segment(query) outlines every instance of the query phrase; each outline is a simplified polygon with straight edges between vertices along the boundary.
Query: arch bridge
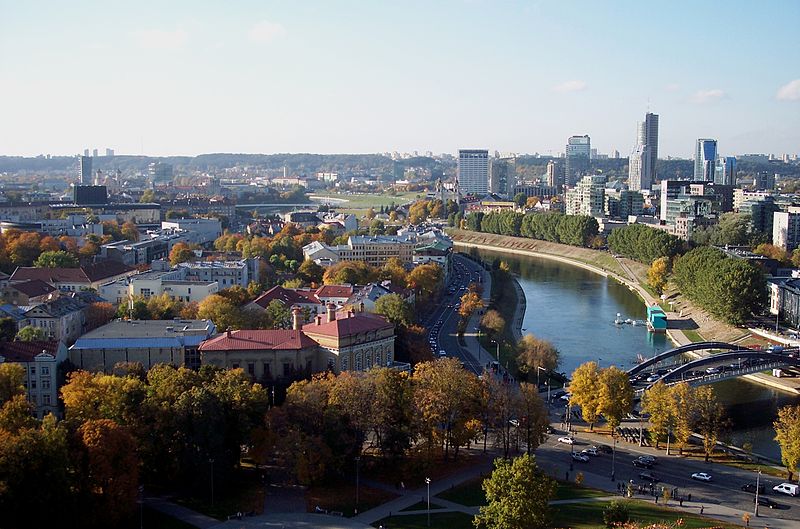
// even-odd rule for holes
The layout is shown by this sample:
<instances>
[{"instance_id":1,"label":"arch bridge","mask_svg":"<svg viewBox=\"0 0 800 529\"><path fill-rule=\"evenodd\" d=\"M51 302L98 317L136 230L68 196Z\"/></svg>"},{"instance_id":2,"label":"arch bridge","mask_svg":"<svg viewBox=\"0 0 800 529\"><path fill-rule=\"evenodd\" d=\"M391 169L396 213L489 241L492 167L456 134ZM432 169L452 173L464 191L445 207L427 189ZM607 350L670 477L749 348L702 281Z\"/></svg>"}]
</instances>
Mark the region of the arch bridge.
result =
<instances>
[{"instance_id":1,"label":"arch bridge","mask_svg":"<svg viewBox=\"0 0 800 529\"><path fill-rule=\"evenodd\" d=\"M661 363L666 360L690 352L704 350L748 351L754 351L756 350L724 342L719 342L708 341L704 342L697 342L681 346L665 351L642 362L627 371L630 376L635 376L651 367Z\"/></svg>"}]
</instances>

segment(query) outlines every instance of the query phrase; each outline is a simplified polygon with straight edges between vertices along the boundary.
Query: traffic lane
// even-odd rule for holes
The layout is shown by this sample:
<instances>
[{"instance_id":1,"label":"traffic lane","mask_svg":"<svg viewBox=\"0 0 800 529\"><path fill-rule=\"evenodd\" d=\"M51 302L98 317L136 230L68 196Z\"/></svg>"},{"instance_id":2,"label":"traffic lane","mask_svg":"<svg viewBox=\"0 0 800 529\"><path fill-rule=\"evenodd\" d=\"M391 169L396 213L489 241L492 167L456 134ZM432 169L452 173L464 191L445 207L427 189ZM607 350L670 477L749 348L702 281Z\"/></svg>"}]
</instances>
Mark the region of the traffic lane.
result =
<instances>
[{"instance_id":1,"label":"traffic lane","mask_svg":"<svg viewBox=\"0 0 800 529\"><path fill-rule=\"evenodd\" d=\"M570 451L578 452L594 443L587 440L581 440L579 434L574 445L561 444L556 440L566 433L556 431L537 451L537 455L541 452L545 458L557 464L565 472L569 470L571 461L574 471L580 471L608 479L610 486L616 488L616 482L628 482L632 480L637 484L649 484L638 476L644 472L652 472L659 480L656 485L672 488L677 487L680 495L686 497L691 494L694 502L709 501L745 510L753 509L754 494L741 491L741 485L748 483L755 483L755 476L746 471L716 464L711 467L702 462L664 456L660 456L656 465L651 469L633 467L633 460L639 457L641 453L617 446L615 466L615 481L611 482L611 454L604 454L591 458L589 463L572 462ZM775 493L768 488L766 496L784 508L772 509L774 517L790 519L798 519L800 508L798 499ZM712 482L706 483L691 479L691 474L697 472L706 472L712 475ZM770 508L761 506L759 510Z\"/></svg>"}]
</instances>

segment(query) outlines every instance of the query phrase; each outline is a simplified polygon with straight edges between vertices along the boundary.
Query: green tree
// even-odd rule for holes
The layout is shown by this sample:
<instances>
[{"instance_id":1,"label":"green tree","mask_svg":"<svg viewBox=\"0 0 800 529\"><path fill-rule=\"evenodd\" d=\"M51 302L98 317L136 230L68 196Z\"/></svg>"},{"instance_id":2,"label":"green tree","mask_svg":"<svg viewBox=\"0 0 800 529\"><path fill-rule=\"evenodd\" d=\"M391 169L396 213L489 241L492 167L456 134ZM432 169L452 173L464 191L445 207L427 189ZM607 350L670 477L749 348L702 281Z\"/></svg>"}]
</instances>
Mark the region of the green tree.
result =
<instances>
[{"instance_id":1,"label":"green tree","mask_svg":"<svg viewBox=\"0 0 800 529\"><path fill-rule=\"evenodd\" d=\"M79 266L78 260L74 255L61 250L57 251L47 251L40 254L34 262L34 266L40 268L75 268Z\"/></svg>"},{"instance_id":2,"label":"green tree","mask_svg":"<svg viewBox=\"0 0 800 529\"><path fill-rule=\"evenodd\" d=\"M782 461L788 471L788 480L792 481L793 473L798 471L798 467L800 464L800 405L793 406L784 406L778 410L778 417L774 424L776 435L775 439L778 443L781 449Z\"/></svg>"},{"instance_id":3,"label":"green tree","mask_svg":"<svg viewBox=\"0 0 800 529\"><path fill-rule=\"evenodd\" d=\"M17 325L15 320L9 317L0 318L0 341L12 341L16 335L17 331Z\"/></svg>"},{"instance_id":4,"label":"green tree","mask_svg":"<svg viewBox=\"0 0 800 529\"><path fill-rule=\"evenodd\" d=\"M410 325L413 320L413 311L411 306L397 294L392 293L380 297L375 303L375 312L386 317L392 324L406 326Z\"/></svg>"},{"instance_id":5,"label":"green tree","mask_svg":"<svg viewBox=\"0 0 800 529\"><path fill-rule=\"evenodd\" d=\"M29 342L32 341L41 341L46 339L46 333L43 328L34 327L29 325L23 328L18 332L16 336L16 340Z\"/></svg>"},{"instance_id":6,"label":"green tree","mask_svg":"<svg viewBox=\"0 0 800 529\"><path fill-rule=\"evenodd\" d=\"M142 203L151 203L155 202L155 194L153 190L151 189L146 189L143 193L140 199L141 204Z\"/></svg>"},{"instance_id":7,"label":"green tree","mask_svg":"<svg viewBox=\"0 0 800 529\"><path fill-rule=\"evenodd\" d=\"M475 528L500 529L545 529L550 527L551 516L549 502L554 496L556 489L556 483L537 468L534 456L525 454L510 461L503 459L495 459L495 469L482 485L488 504L480 507L479 513L475 517L474 522Z\"/></svg>"},{"instance_id":8,"label":"green tree","mask_svg":"<svg viewBox=\"0 0 800 529\"><path fill-rule=\"evenodd\" d=\"M634 392L627 373L614 366L601 370L599 378L599 410L603 415L612 431L616 431L621 422L633 409Z\"/></svg>"},{"instance_id":9,"label":"green tree","mask_svg":"<svg viewBox=\"0 0 800 529\"><path fill-rule=\"evenodd\" d=\"M288 307L282 302L274 298L268 305L265 310L267 320L271 328L280 329L287 329L291 328L292 322L292 316L290 308Z\"/></svg>"},{"instance_id":10,"label":"green tree","mask_svg":"<svg viewBox=\"0 0 800 529\"><path fill-rule=\"evenodd\" d=\"M198 318L203 319L211 319L219 331L223 331L229 328L234 329L240 329L246 326L245 321L241 309L226 298L217 294L213 294L200 302L198 308Z\"/></svg>"},{"instance_id":11,"label":"green tree","mask_svg":"<svg viewBox=\"0 0 800 529\"><path fill-rule=\"evenodd\" d=\"M521 382L519 388L519 396L517 407L522 429L522 436L526 446L526 453L530 455L542 443L546 440L549 423L548 411L542 399L536 386L525 382Z\"/></svg>"},{"instance_id":12,"label":"green tree","mask_svg":"<svg viewBox=\"0 0 800 529\"><path fill-rule=\"evenodd\" d=\"M525 206L527 202L527 196L523 193L520 192L515 195L514 194L513 200L516 204L517 206L521 208Z\"/></svg>"},{"instance_id":13,"label":"green tree","mask_svg":"<svg viewBox=\"0 0 800 529\"><path fill-rule=\"evenodd\" d=\"M297 272L297 276L307 284L318 284L322 283L322 278L325 270L319 265L312 260L306 258L300 265Z\"/></svg>"},{"instance_id":14,"label":"green tree","mask_svg":"<svg viewBox=\"0 0 800 529\"><path fill-rule=\"evenodd\" d=\"M614 500L607 505L603 511L603 520L607 527L611 528L621 526L630 520L630 516L629 511L626 505L622 502L618 500Z\"/></svg>"},{"instance_id":15,"label":"green tree","mask_svg":"<svg viewBox=\"0 0 800 529\"><path fill-rule=\"evenodd\" d=\"M600 374L597 363L591 361L580 365L573 373L569 388L572 395L570 398L570 404L580 406L582 414L583 420L590 424L590 430L601 414L601 404L599 388L600 380Z\"/></svg>"},{"instance_id":16,"label":"green tree","mask_svg":"<svg viewBox=\"0 0 800 529\"><path fill-rule=\"evenodd\" d=\"M369 226L369 234L374 236L379 235L383 235L385 232L385 226L384 222L378 219L373 219Z\"/></svg>"}]
</instances>

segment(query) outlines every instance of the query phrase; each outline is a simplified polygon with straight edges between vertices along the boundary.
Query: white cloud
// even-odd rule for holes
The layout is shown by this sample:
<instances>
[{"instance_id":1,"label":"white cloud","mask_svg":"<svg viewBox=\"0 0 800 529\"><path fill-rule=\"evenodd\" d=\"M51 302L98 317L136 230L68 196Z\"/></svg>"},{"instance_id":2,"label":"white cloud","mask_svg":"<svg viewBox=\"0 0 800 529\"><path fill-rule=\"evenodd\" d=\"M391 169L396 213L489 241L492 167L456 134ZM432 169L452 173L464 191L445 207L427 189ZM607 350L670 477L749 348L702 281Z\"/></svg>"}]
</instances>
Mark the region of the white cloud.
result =
<instances>
[{"instance_id":1,"label":"white cloud","mask_svg":"<svg viewBox=\"0 0 800 529\"><path fill-rule=\"evenodd\" d=\"M571 92L581 91L587 89L587 84L585 81L577 80L570 80L554 86L553 91L562 93Z\"/></svg>"},{"instance_id":2,"label":"white cloud","mask_svg":"<svg viewBox=\"0 0 800 529\"><path fill-rule=\"evenodd\" d=\"M777 100L792 101L800 100L800 79L796 79L779 88L776 96Z\"/></svg>"},{"instance_id":3,"label":"white cloud","mask_svg":"<svg viewBox=\"0 0 800 529\"><path fill-rule=\"evenodd\" d=\"M712 89L708 90L701 90L694 93L691 97L691 101L698 104L702 104L714 102L727 97L727 95L723 90L719 89Z\"/></svg>"},{"instance_id":4,"label":"white cloud","mask_svg":"<svg viewBox=\"0 0 800 529\"><path fill-rule=\"evenodd\" d=\"M677 92L682 87L678 84L676 83L673 83L666 85L664 89L668 92Z\"/></svg>"},{"instance_id":5,"label":"white cloud","mask_svg":"<svg viewBox=\"0 0 800 529\"><path fill-rule=\"evenodd\" d=\"M184 47L188 41L189 35L187 31L179 28L173 31L156 29L142 30L134 32L133 35L138 45L143 48L150 49L178 49Z\"/></svg>"},{"instance_id":6,"label":"white cloud","mask_svg":"<svg viewBox=\"0 0 800 529\"><path fill-rule=\"evenodd\" d=\"M254 25L248 32L248 38L251 42L258 43L269 43L287 34L286 29L281 24L264 20L262 20Z\"/></svg>"}]
</instances>

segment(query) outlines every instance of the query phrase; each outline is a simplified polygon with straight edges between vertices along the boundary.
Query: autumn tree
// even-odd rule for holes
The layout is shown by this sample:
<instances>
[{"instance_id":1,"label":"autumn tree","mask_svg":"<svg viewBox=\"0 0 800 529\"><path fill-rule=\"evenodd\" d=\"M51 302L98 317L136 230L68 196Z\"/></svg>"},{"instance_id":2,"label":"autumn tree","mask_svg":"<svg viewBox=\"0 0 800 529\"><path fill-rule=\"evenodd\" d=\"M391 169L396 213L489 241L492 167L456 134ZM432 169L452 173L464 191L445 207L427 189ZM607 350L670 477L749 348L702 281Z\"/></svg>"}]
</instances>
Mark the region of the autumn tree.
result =
<instances>
[{"instance_id":1,"label":"autumn tree","mask_svg":"<svg viewBox=\"0 0 800 529\"><path fill-rule=\"evenodd\" d=\"M342 261L327 268L324 273L322 279L324 284L328 285L333 284L365 284L371 281L376 274L373 268L362 261Z\"/></svg>"},{"instance_id":2,"label":"autumn tree","mask_svg":"<svg viewBox=\"0 0 800 529\"><path fill-rule=\"evenodd\" d=\"M590 424L590 429L593 429L594 424L598 419L601 412L601 402L599 392L600 372L596 362L591 361L580 365L573 373L569 388L571 393L570 402L571 405L577 405L581 407L582 416L584 421Z\"/></svg>"},{"instance_id":3,"label":"autumn tree","mask_svg":"<svg viewBox=\"0 0 800 529\"><path fill-rule=\"evenodd\" d=\"M199 302L197 313L198 318L203 319L210 319L220 331L230 329L239 329L245 327L245 319L240 308L234 304L228 299L218 294L213 294Z\"/></svg>"},{"instance_id":4,"label":"autumn tree","mask_svg":"<svg viewBox=\"0 0 800 529\"><path fill-rule=\"evenodd\" d=\"M398 461L411 446L416 434L416 424L414 416L414 394L409 376L406 372L388 368L377 368L369 372L374 388L374 394L370 397L377 445L383 455L391 461Z\"/></svg>"},{"instance_id":5,"label":"autumn tree","mask_svg":"<svg viewBox=\"0 0 800 529\"><path fill-rule=\"evenodd\" d=\"M516 345L517 355L517 364L522 372L527 373L537 373L539 367L549 371L555 370L559 363L559 352L552 343L546 340L537 338L530 334L526 334Z\"/></svg>"},{"instance_id":6,"label":"autumn tree","mask_svg":"<svg viewBox=\"0 0 800 529\"><path fill-rule=\"evenodd\" d=\"M650 414L649 425L649 434L657 449L661 439L668 435L675 424L675 409L674 396L671 388L661 381L658 381L644 392L641 400L642 412Z\"/></svg>"},{"instance_id":7,"label":"autumn tree","mask_svg":"<svg viewBox=\"0 0 800 529\"><path fill-rule=\"evenodd\" d=\"M319 265L312 260L306 259L300 265L297 272L297 276L307 284L320 284L325 270Z\"/></svg>"},{"instance_id":8,"label":"autumn tree","mask_svg":"<svg viewBox=\"0 0 800 529\"><path fill-rule=\"evenodd\" d=\"M669 257L664 256L654 260L647 273L648 283L660 296L666 286L669 272L669 267L670 261Z\"/></svg>"},{"instance_id":9,"label":"autumn tree","mask_svg":"<svg viewBox=\"0 0 800 529\"><path fill-rule=\"evenodd\" d=\"M15 395L0 406L0 432L4 431L12 434L16 434L23 429L36 427L37 423L35 416L35 408L32 403L28 400L25 394L21 393Z\"/></svg>"},{"instance_id":10,"label":"autumn tree","mask_svg":"<svg viewBox=\"0 0 800 529\"><path fill-rule=\"evenodd\" d=\"M695 427L698 433L703 436L703 444L706 462L709 460L716 446L719 437L723 430L727 425L724 409L718 401L714 392L711 386L702 386L694 390Z\"/></svg>"},{"instance_id":11,"label":"autumn tree","mask_svg":"<svg viewBox=\"0 0 800 529\"><path fill-rule=\"evenodd\" d=\"M429 300L440 290L443 279L443 271L441 267L434 263L427 263L415 267L408 275L407 279L408 283L408 287L414 289L422 301Z\"/></svg>"},{"instance_id":12,"label":"autumn tree","mask_svg":"<svg viewBox=\"0 0 800 529\"><path fill-rule=\"evenodd\" d=\"M172 266L192 260L195 256L193 249L189 244L179 242L174 245L171 250L169 256L169 261Z\"/></svg>"},{"instance_id":13,"label":"autumn tree","mask_svg":"<svg viewBox=\"0 0 800 529\"><path fill-rule=\"evenodd\" d=\"M458 310L461 317L465 319L469 318L475 310L477 310L483 306L483 302L480 296L476 293L472 291L468 291L460 297L460 306Z\"/></svg>"},{"instance_id":14,"label":"autumn tree","mask_svg":"<svg viewBox=\"0 0 800 529\"><path fill-rule=\"evenodd\" d=\"M612 432L616 430L623 420L633 409L634 392L627 373L612 365L611 367L601 370L599 378L599 411L605 418Z\"/></svg>"},{"instance_id":15,"label":"autumn tree","mask_svg":"<svg viewBox=\"0 0 800 529\"><path fill-rule=\"evenodd\" d=\"M109 323L116 313L116 308L111 303L105 302L94 302L89 305L86 310L86 323L88 331Z\"/></svg>"},{"instance_id":16,"label":"autumn tree","mask_svg":"<svg viewBox=\"0 0 800 529\"><path fill-rule=\"evenodd\" d=\"M497 377L486 376L481 379L481 383L484 395L480 400L486 404L482 407L484 426L484 451L486 448L486 444L489 431L493 432L497 442L501 447L504 459L509 457L517 433L511 421L518 420L519 399L517 390Z\"/></svg>"},{"instance_id":17,"label":"autumn tree","mask_svg":"<svg viewBox=\"0 0 800 529\"><path fill-rule=\"evenodd\" d=\"M557 484L537 467L534 456L525 454L510 461L498 458L494 461L495 468L491 475L483 481L482 488L486 495L487 505L481 507L474 519L475 528L500 529L546 529L551 526L551 514L549 502L554 497Z\"/></svg>"},{"instance_id":18,"label":"autumn tree","mask_svg":"<svg viewBox=\"0 0 800 529\"><path fill-rule=\"evenodd\" d=\"M183 304L170 296L168 292L163 292L158 295L150 296L146 301L146 305L149 319L158 320L170 320L179 316Z\"/></svg>"},{"instance_id":19,"label":"autumn tree","mask_svg":"<svg viewBox=\"0 0 800 529\"><path fill-rule=\"evenodd\" d=\"M497 310L491 309L486 312L482 317L480 323L481 327L485 329L490 338L496 337L502 332L506 325L505 321L501 314Z\"/></svg>"},{"instance_id":20,"label":"autumn tree","mask_svg":"<svg viewBox=\"0 0 800 529\"><path fill-rule=\"evenodd\" d=\"M134 223L130 221L126 221L122 226L120 231L123 238L131 241L138 242L140 237L139 231Z\"/></svg>"},{"instance_id":21,"label":"autumn tree","mask_svg":"<svg viewBox=\"0 0 800 529\"><path fill-rule=\"evenodd\" d=\"M778 417L774 424L776 435L775 439L778 443L781 449L782 461L788 472L788 480L791 481L793 477L793 473L798 471L798 467L800 464L800 405L781 407L778 411Z\"/></svg>"},{"instance_id":22,"label":"autumn tree","mask_svg":"<svg viewBox=\"0 0 800 529\"><path fill-rule=\"evenodd\" d=\"M25 391L24 383L25 379L25 368L19 363L4 362L0 364L0 406L17 395L24 395Z\"/></svg>"},{"instance_id":23,"label":"autumn tree","mask_svg":"<svg viewBox=\"0 0 800 529\"><path fill-rule=\"evenodd\" d=\"M403 299L397 294L392 293L379 297L375 303L375 312L386 317L392 324L407 326L413 322L413 311L411 305Z\"/></svg>"},{"instance_id":24,"label":"autumn tree","mask_svg":"<svg viewBox=\"0 0 800 529\"><path fill-rule=\"evenodd\" d=\"M518 412L519 414L520 428L522 429L522 437L525 442L527 454L531 454L539 445L545 441L547 437L546 433L549 426L549 415L548 410L539 393L538 389L535 385L521 382L519 388Z\"/></svg>"},{"instance_id":25,"label":"autumn tree","mask_svg":"<svg viewBox=\"0 0 800 529\"><path fill-rule=\"evenodd\" d=\"M407 283L408 273L400 260L394 256L388 260L380 272L381 279L390 280L393 286L402 287L406 286Z\"/></svg>"}]
</instances>

